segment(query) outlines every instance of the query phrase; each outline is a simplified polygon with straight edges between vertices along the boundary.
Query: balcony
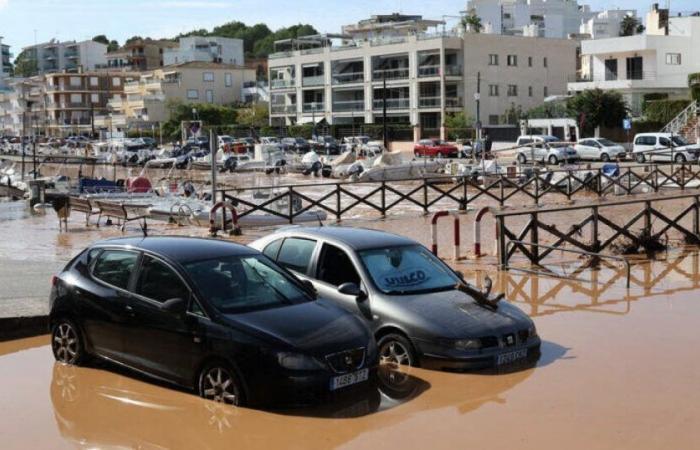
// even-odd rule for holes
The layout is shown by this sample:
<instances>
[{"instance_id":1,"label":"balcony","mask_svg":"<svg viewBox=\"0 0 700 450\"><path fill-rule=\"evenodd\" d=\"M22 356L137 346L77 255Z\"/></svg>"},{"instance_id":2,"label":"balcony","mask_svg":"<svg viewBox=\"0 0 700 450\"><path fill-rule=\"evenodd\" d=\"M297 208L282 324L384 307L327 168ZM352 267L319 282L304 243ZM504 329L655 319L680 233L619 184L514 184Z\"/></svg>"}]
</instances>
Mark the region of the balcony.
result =
<instances>
[{"instance_id":1,"label":"balcony","mask_svg":"<svg viewBox=\"0 0 700 450\"><path fill-rule=\"evenodd\" d=\"M364 111L364 100L347 100L345 101L334 101L332 107L334 112L343 112Z\"/></svg>"},{"instance_id":2,"label":"balcony","mask_svg":"<svg viewBox=\"0 0 700 450\"><path fill-rule=\"evenodd\" d=\"M386 106L388 110L403 109L410 109L410 100L407 98L396 99L394 98L387 98L386 101ZM373 102L373 110L382 110L384 101L383 99L375 99Z\"/></svg>"},{"instance_id":3,"label":"balcony","mask_svg":"<svg viewBox=\"0 0 700 450\"><path fill-rule=\"evenodd\" d=\"M449 97L445 99L445 107L448 108L462 108L464 105L462 97Z\"/></svg>"},{"instance_id":4,"label":"balcony","mask_svg":"<svg viewBox=\"0 0 700 450\"><path fill-rule=\"evenodd\" d=\"M324 75L322 74L320 75L304 77L302 79L302 86L304 87L315 86L319 86L324 85L325 79Z\"/></svg>"},{"instance_id":5,"label":"balcony","mask_svg":"<svg viewBox=\"0 0 700 450\"><path fill-rule=\"evenodd\" d=\"M445 76L462 76L463 73L461 65L446 65L445 68Z\"/></svg>"},{"instance_id":6,"label":"balcony","mask_svg":"<svg viewBox=\"0 0 700 450\"><path fill-rule=\"evenodd\" d=\"M441 98L440 96L433 96L431 97L419 97L418 104L419 108L440 108Z\"/></svg>"},{"instance_id":7,"label":"balcony","mask_svg":"<svg viewBox=\"0 0 700 450\"><path fill-rule=\"evenodd\" d=\"M343 84L360 83L364 81L364 72L353 72L351 73L338 73L332 75L332 84L337 85Z\"/></svg>"},{"instance_id":8,"label":"balcony","mask_svg":"<svg viewBox=\"0 0 700 450\"><path fill-rule=\"evenodd\" d=\"M302 111L305 113L317 112L321 112L325 111L325 106L323 102L313 102L309 103L303 103L302 107Z\"/></svg>"},{"instance_id":9,"label":"balcony","mask_svg":"<svg viewBox=\"0 0 700 450\"><path fill-rule=\"evenodd\" d=\"M576 82L569 82L568 89L572 91L581 91L591 89L614 90L619 90L639 88L658 88L657 75L655 71L634 71L623 75L627 75L627 79L621 78L609 80L603 80L599 79L587 80L584 78L578 78ZM687 82L683 77L679 77L680 82L677 87L681 88L687 86ZM669 80L664 80L667 84Z\"/></svg>"},{"instance_id":10,"label":"balcony","mask_svg":"<svg viewBox=\"0 0 700 450\"><path fill-rule=\"evenodd\" d=\"M373 80L376 81L391 80L395 80L408 79L409 75L409 68L400 68L398 69L379 69L373 70Z\"/></svg>"},{"instance_id":11,"label":"balcony","mask_svg":"<svg viewBox=\"0 0 700 450\"><path fill-rule=\"evenodd\" d=\"M422 66L418 67L418 77L435 77L440 75L440 66L438 65L428 65L426 66Z\"/></svg>"},{"instance_id":12,"label":"balcony","mask_svg":"<svg viewBox=\"0 0 700 450\"><path fill-rule=\"evenodd\" d=\"M295 80L293 79L274 79L270 81L271 90L272 89L278 89L293 88L295 85Z\"/></svg>"},{"instance_id":13,"label":"balcony","mask_svg":"<svg viewBox=\"0 0 700 450\"><path fill-rule=\"evenodd\" d=\"M295 114L297 110L297 105L295 104L283 105L277 105L273 104L272 106L271 104L271 113L274 114Z\"/></svg>"}]
</instances>

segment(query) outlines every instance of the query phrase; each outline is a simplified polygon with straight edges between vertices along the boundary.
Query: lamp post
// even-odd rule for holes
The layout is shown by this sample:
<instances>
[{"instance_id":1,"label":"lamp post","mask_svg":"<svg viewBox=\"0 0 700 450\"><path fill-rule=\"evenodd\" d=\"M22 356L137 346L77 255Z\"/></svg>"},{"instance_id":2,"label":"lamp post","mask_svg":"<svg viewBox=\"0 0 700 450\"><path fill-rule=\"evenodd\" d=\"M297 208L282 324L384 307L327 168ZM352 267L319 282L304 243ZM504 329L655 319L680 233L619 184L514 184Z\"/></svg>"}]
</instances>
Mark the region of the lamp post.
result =
<instances>
[{"instance_id":1,"label":"lamp post","mask_svg":"<svg viewBox=\"0 0 700 450\"><path fill-rule=\"evenodd\" d=\"M32 119L33 123L32 134L33 135L32 140L32 151L33 173L33 179L37 179L37 175L36 144L36 134L37 122L37 118L36 114L33 114Z\"/></svg>"}]
</instances>

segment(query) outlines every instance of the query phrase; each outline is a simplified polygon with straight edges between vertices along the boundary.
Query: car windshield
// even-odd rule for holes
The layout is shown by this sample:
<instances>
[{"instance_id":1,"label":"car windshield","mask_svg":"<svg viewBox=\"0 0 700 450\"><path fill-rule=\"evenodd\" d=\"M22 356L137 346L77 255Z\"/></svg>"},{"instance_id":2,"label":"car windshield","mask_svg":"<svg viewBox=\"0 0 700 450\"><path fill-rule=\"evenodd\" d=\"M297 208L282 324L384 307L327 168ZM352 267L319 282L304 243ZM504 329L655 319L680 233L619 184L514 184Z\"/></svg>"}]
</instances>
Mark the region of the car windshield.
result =
<instances>
[{"instance_id":1,"label":"car windshield","mask_svg":"<svg viewBox=\"0 0 700 450\"><path fill-rule=\"evenodd\" d=\"M183 265L201 294L211 305L221 312L227 314L234 314L281 307L312 301L311 297L306 293L299 283L266 257L259 255L231 256L192 262Z\"/></svg>"},{"instance_id":2,"label":"car windshield","mask_svg":"<svg viewBox=\"0 0 700 450\"><path fill-rule=\"evenodd\" d=\"M452 289L459 282L459 278L443 263L426 249L419 245L405 246L358 251L358 254L375 284L381 292L391 295L404 295L426 293Z\"/></svg>"},{"instance_id":3,"label":"car windshield","mask_svg":"<svg viewBox=\"0 0 700 450\"><path fill-rule=\"evenodd\" d=\"M679 136L673 136L672 139L674 146L678 146L678 147L682 146L686 146L689 145L688 143L683 137Z\"/></svg>"},{"instance_id":4,"label":"car windshield","mask_svg":"<svg viewBox=\"0 0 700 450\"><path fill-rule=\"evenodd\" d=\"M543 136L542 139L546 142L556 142L560 141L560 139L556 137L552 136Z\"/></svg>"},{"instance_id":5,"label":"car windshield","mask_svg":"<svg viewBox=\"0 0 700 450\"><path fill-rule=\"evenodd\" d=\"M598 142L602 145L606 147L610 147L617 146L617 144L607 139L603 138L602 139L598 139Z\"/></svg>"}]
</instances>

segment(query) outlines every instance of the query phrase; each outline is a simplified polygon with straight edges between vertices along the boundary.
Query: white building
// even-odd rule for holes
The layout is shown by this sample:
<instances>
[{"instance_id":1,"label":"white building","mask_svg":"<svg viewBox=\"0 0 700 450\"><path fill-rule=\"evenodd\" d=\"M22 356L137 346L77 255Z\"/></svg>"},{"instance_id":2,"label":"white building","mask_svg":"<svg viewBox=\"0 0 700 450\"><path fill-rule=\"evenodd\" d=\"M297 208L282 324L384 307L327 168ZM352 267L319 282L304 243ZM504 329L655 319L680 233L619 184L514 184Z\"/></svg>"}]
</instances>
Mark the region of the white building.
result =
<instances>
[{"instance_id":1,"label":"white building","mask_svg":"<svg viewBox=\"0 0 700 450\"><path fill-rule=\"evenodd\" d=\"M79 42L74 41L60 42L53 39L49 42L26 47L23 50L31 60L36 61L36 74L41 74L66 71L89 70L93 70L98 66L106 65L106 59L107 45L90 40Z\"/></svg>"},{"instance_id":2,"label":"white building","mask_svg":"<svg viewBox=\"0 0 700 450\"><path fill-rule=\"evenodd\" d=\"M581 73L578 81L568 84L569 91L575 92L596 88L607 90L617 90L623 94L634 114L640 114L644 93L666 93L671 98L689 98L688 74L700 72L700 59L697 52L700 47L700 17L669 17L668 10L654 8L647 16L646 33L633 36L583 41L581 45Z\"/></svg>"},{"instance_id":3,"label":"white building","mask_svg":"<svg viewBox=\"0 0 700 450\"><path fill-rule=\"evenodd\" d=\"M12 56L9 45L2 44L2 38L4 37L0 36L0 90L7 89L7 79L10 74L11 63L10 61Z\"/></svg>"},{"instance_id":4,"label":"white building","mask_svg":"<svg viewBox=\"0 0 700 450\"><path fill-rule=\"evenodd\" d=\"M163 65L166 66L191 62L207 62L220 63L239 66L244 66L244 55L243 40L238 39L210 36L205 37L197 36L179 38L179 46L175 48L165 49L163 55Z\"/></svg>"},{"instance_id":5,"label":"white building","mask_svg":"<svg viewBox=\"0 0 700 450\"><path fill-rule=\"evenodd\" d=\"M587 37L593 39L601 39L619 37L620 33L622 20L628 16L636 18L636 10L618 10L606 10L598 13L593 17L581 24L579 32L582 37Z\"/></svg>"},{"instance_id":6,"label":"white building","mask_svg":"<svg viewBox=\"0 0 700 450\"><path fill-rule=\"evenodd\" d=\"M519 35L552 38L565 38L572 34L578 33L581 23L587 21L595 15L587 5L579 5L577 0L468 0L466 10L467 14L473 13L480 17L485 33Z\"/></svg>"},{"instance_id":7,"label":"white building","mask_svg":"<svg viewBox=\"0 0 700 450\"><path fill-rule=\"evenodd\" d=\"M434 136L445 131L441 129L447 113L465 112L476 119L476 94L479 75L481 77L480 118L484 125L500 125L507 109L519 106L525 111L541 104L546 96L566 94L567 79L576 73L576 41L564 39L550 39L468 33L463 35L438 33L432 34L421 33L389 37L381 36L367 40L353 40L344 35L342 45L332 46L327 36L300 37L301 48L292 46L291 50L271 54L269 59L270 101L271 121L273 125L308 123L323 120L331 124L368 123L382 123L384 116L384 101L386 97L387 122L413 125L420 128L423 135Z\"/></svg>"}]
</instances>

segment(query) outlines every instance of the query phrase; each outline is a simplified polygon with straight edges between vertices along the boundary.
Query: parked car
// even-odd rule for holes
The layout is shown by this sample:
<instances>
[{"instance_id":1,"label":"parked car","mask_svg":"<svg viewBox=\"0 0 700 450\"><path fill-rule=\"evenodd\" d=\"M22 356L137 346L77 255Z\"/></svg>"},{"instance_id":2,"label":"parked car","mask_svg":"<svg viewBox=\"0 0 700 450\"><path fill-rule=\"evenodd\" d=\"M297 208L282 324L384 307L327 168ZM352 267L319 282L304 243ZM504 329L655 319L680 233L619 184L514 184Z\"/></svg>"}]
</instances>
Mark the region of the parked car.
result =
<instances>
[{"instance_id":1,"label":"parked car","mask_svg":"<svg viewBox=\"0 0 700 450\"><path fill-rule=\"evenodd\" d=\"M249 244L304 280L311 281L321 296L358 315L370 326L376 337L381 362L446 369L466 369L500 365L539 356L540 341L533 321L515 306L506 302L493 302L488 292L482 292L467 284L460 275L418 243L410 239L390 233L366 229L339 227L287 227Z\"/></svg>"},{"instance_id":2,"label":"parked car","mask_svg":"<svg viewBox=\"0 0 700 450\"><path fill-rule=\"evenodd\" d=\"M458 157L459 150L456 146L439 139L421 139L414 147L414 155L417 157Z\"/></svg>"},{"instance_id":3,"label":"parked car","mask_svg":"<svg viewBox=\"0 0 700 450\"><path fill-rule=\"evenodd\" d=\"M142 137L140 138L148 148L152 150L157 148L158 147L158 143L157 142L154 138L150 137Z\"/></svg>"},{"instance_id":4,"label":"parked car","mask_svg":"<svg viewBox=\"0 0 700 450\"><path fill-rule=\"evenodd\" d=\"M135 237L102 241L90 246L76 257L53 279L50 297L50 320L53 354L58 361L69 364L80 364L93 355L194 390L205 398L235 405L275 401L296 393L330 392L367 381L377 362L376 345L367 327L356 317L324 299L315 300L315 290L252 248L224 241L181 237Z\"/></svg>"},{"instance_id":5,"label":"parked car","mask_svg":"<svg viewBox=\"0 0 700 450\"><path fill-rule=\"evenodd\" d=\"M623 146L605 138L588 138L579 140L574 147L576 150L580 159L585 160L590 160L607 162L612 160L621 159L625 159L626 155L626 151Z\"/></svg>"},{"instance_id":6,"label":"parked car","mask_svg":"<svg viewBox=\"0 0 700 450\"><path fill-rule=\"evenodd\" d=\"M681 136L669 133L642 133L634 136L633 155L638 163L643 163L647 161L673 161L677 163L690 162L698 161L700 154L700 145L691 145Z\"/></svg>"},{"instance_id":7,"label":"parked car","mask_svg":"<svg viewBox=\"0 0 700 450\"><path fill-rule=\"evenodd\" d=\"M205 136L201 136L197 137L191 137L186 141L186 145L192 146L196 146L202 149L209 149L209 138Z\"/></svg>"},{"instance_id":8,"label":"parked car","mask_svg":"<svg viewBox=\"0 0 700 450\"><path fill-rule=\"evenodd\" d=\"M517 148L517 159L520 164L525 164L533 161L537 161L554 165L561 162L574 161L579 159L578 153L574 147L560 141L560 139L553 136L543 135L525 135L518 137L516 144Z\"/></svg>"},{"instance_id":9,"label":"parked car","mask_svg":"<svg viewBox=\"0 0 700 450\"><path fill-rule=\"evenodd\" d=\"M283 147L286 151L290 151L298 153L305 153L310 151L311 147L308 141L301 137L288 137L282 139L281 143Z\"/></svg>"},{"instance_id":10,"label":"parked car","mask_svg":"<svg viewBox=\"0 0 700 450\"><path fill-rule=\"evenodd\" d=\"M340 145L334 137L330 136L318 136L311 142L314 148L317 152L328 155L337 155L341 153Z\"/></svg>"}]
</instances>

